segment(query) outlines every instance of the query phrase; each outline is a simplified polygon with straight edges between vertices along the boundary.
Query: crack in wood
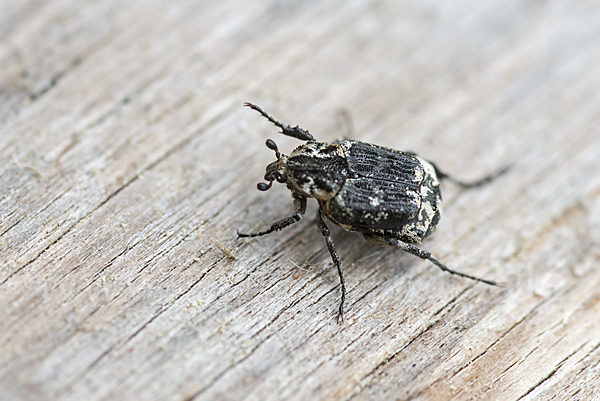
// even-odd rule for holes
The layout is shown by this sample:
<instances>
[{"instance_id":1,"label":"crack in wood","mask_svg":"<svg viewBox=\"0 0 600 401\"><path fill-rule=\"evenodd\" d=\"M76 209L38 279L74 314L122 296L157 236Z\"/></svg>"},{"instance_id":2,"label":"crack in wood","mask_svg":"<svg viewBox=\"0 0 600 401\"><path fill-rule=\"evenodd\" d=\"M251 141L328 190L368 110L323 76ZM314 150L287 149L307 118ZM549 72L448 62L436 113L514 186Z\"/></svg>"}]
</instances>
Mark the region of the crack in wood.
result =
<instances>
[{"instance_id":1,"label":"crack in wood","mask_svg":"<svg viewBox=\"0 0 600 401\"><path fill-rule=\"evenodd\" d=\"M517 399L517 401L522 399L532 393L535 389L539 387L548 380L561 369L565 362L578 352L584 347L586 343L584 343L573 351L559 362L553 370L540 380L528 390Z\"/></svg>"}]
</instances>

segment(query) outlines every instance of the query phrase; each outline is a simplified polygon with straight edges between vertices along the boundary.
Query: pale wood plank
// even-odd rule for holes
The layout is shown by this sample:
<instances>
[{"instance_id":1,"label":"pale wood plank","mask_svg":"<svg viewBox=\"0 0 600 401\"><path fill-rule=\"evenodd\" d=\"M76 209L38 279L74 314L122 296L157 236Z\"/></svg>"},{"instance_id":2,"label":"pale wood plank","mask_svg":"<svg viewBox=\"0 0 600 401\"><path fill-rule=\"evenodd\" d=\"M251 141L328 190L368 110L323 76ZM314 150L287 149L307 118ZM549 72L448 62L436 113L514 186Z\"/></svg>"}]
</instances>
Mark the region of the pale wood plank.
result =
<instances>
[{"instance_id":1,"label":"pale wood plank","mask_svg":"<svg viewBox=\"0 0 600 401\"><path fill-rule=\"evenodd\" d=\"M0 305L0 399L445 399L598 399L600 331L600 136L598 132L600 78L594 66L600 65L600 12L594 2L367 2L169 2L52 0L3 3L0 8ZM291 197L281 185L264 194L254 190L273 154L263 144L270 136L288 154L298 141L276 135L276 129L241 104L253 100L285 123L299 124L321 140L332 140L345 134L338 115L343 107L352 114L355 138L396 148L414 150L463 179L473 179L513 162L510 173L484 188L467 191L444 185L445 214L436 234L422 246L454 269L507 283L499 289L452 277L397 250L372 247L359 236L331 227L344 266L349 290L346 323L334 323L339 291L337 276L314 220L315 204L310 205L305 220L275 236L237 241L235 229L261 229L291 211ZM235 261L220 253L211 237L234 252Z\"/></svg>"}]
</instances>

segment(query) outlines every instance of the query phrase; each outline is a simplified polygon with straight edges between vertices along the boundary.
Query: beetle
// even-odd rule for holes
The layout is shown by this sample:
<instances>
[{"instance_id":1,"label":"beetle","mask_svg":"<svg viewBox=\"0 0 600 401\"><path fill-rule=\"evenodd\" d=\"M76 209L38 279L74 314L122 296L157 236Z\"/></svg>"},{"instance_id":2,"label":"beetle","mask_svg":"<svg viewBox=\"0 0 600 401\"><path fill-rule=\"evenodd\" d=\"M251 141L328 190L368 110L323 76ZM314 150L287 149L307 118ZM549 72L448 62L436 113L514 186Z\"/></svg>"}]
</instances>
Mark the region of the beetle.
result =
<instances>
[{"instance_id":1,"label":"beetle","mask_svg":"<svg viewBox=\"0 0 600 401\"><path fill-rule=\"evenodd\" d=\"M441 218L442 204L440 180L447 179L464 188L476 187L489 182L506 171L506 167L475 182L467 183L455 179L443 172L434 164L410 152L400 151L354 140L339 140L332 143L319 142L306 130L280 123L256 105L247 103L243 104L258 112L269 121L281 129L281 134L307 142L293 150L289 156L282 154L272 139L266 140L266 146L275 152L277 160L267 165L264 179L267 183L262 182L257 185L257 190L264 191L270 189L274 181L285 184L292 194L294 208L292 216L277 221L264 231L249 233L238 233L238 238L263 236L282 229L300 221L305 213L308 198L315 198L319 205L316 218L317 227L325 238L326 244L339 276L341 287L341 300L339 306L338 322L343 321L346 287L341 262L323 216L343 229L361 233L367 241L383 246L390 245L430 262L446 272L491 285L499 285L494 281L483 279L450 269L427 253L416 246L432 233Z\"/></svg>"}]
</instances>

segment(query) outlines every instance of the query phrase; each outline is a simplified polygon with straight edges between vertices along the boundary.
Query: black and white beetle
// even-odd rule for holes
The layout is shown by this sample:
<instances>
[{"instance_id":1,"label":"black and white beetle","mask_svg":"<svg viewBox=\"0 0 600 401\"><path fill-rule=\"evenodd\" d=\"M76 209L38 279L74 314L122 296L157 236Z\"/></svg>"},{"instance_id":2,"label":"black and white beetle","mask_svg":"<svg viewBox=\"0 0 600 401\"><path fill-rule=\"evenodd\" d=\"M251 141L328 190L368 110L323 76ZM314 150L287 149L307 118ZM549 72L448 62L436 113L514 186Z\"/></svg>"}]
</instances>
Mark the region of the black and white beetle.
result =
<instances>
[{"instance_id":1,"label":"black and white beetle","mask_svg":"<svg viewBox=\"0 0 600 401\"><path fill-rule=\"evenodd\" d=\"M505 168L476 182L466 183L455 180L439 170L434 164L410 152L399 151L353 140L343 140L330 143L316 141L308 131L280 123L257 106L250 103L245 103L281 129L283 134L307 142L297 147L289 156L280 153L274 141L268 138L265 145L275 152L277 160L267 166L264 178L268 183L258 183L257 188L262 191L268 190L274 181L286 184L294 199L294 210L292 216L275 222L268 230L247 234L238 232L238 237L253 237L265 235L282 229L300 221L306 210L307 198L315 198L319 203L316 224L324 237L333 261L337 268L341 285L341 298L338 321L342 320L346 289L341 263L328 229L323 220L322 215L346 230L360 232L368 241L383 246L388 245L395 246L420 258L428 260L446 272L492 285L498 285L495 281L486 280L449 269L426 252L413 245L421 243L435 228L441 217L441 195L439 184L440 179L447 179L463 187L474 187L488 182L505 172Z\"/></svg>"}]
</instances>

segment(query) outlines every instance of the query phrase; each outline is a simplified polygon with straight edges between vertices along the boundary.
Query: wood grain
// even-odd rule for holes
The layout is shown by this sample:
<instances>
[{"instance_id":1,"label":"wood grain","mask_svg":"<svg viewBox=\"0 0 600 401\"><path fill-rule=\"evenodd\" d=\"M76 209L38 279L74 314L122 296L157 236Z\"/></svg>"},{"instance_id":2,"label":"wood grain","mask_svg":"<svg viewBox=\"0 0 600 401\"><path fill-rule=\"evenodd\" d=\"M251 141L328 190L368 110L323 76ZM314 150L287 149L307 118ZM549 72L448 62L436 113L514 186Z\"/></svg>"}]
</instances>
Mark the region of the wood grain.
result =
<instances>
[{"instance_id":1,"label":"wood grain","mask_svg":"<svg viewBox=\"0 0 600 401\"><path fill-rule=\"evenodd\" d=\"M311 399L528 400L600 398L600 74L600 10L594 1L334 1L118 1L30 0L0 3L0 395L1 400L166 400L306 400ZM511 172L485 187L467 190L444 184L445 213L437 231L422 247L453 269L506 283L496 288L449 276L430 264L390 248L379 248L328 223L344 265L348 290L346 322L335 324L340 284L315 220L316 205L310 201L305 220L271 237L237 240L236 230L260 230L292 211L290 193L280 185L263 194L254 188L274 154L263 143L273 137L286 154L299 144L241 105L252 100L285 124L299 124L320 140L330 141L347 133L339 114L344 109L351 115L355 139L417 152L463 180L475 179L511 162ZM235 261L220 251L213 238L233 253Z\"/></svg>"}]
</instances>

